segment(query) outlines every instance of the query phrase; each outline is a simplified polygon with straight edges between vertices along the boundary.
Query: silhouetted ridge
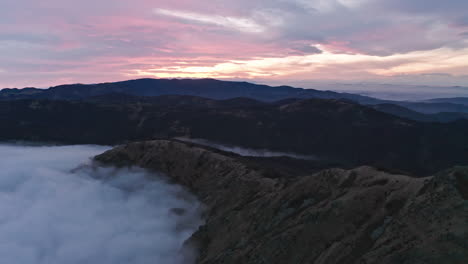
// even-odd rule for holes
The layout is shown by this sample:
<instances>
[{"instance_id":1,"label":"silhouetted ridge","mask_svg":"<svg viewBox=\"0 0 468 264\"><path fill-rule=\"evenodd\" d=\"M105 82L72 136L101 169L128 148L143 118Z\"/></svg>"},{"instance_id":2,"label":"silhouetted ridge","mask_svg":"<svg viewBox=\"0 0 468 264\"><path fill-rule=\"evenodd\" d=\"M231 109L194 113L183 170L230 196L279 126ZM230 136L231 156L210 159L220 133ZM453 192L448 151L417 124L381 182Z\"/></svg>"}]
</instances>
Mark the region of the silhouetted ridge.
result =
<instances>
[{"instance_id":1,"label":"silhouetted ridge","mask_svg":"<svg viewBox=\"0 0 468 264\"><path fill-rule=\"evenodd\" d=\"M115 93L121 93L139 96L182 95L199 96L214 99L230 99L240 97L246 97L262 101L276 101L288 98L344 98L359 101L374 101L379 100L368 97L358 95L325 91L321 91L310 89L295 88L287 86L273 87L265 85L261 85L245 82L222 81L213 79L140 79L111 83L92 84L88 85L81 84L61 85L44 90L40 89L29 90L28 92L5 90L0 91L0 99L33 99L76 100L101 95Z\"/></svg>"}]
</instances>

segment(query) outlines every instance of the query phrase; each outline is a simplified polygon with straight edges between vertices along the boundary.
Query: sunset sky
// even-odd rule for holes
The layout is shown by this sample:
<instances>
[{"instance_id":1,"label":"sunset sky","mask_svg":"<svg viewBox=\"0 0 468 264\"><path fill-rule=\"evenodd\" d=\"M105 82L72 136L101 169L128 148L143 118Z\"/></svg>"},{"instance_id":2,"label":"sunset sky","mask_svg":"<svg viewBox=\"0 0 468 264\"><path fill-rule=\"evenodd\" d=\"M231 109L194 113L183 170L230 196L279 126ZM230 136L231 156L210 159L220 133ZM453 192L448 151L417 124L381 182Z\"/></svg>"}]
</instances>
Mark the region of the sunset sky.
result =
<instances>
[{"instance_id":1,"label":"sunset sky","mask_svg":"<svg viewBox=\"0 0 468 264\"><path fill-rule=\"evenodd\" d=\"M22 87L29 86L44 87L66 83L90 83L150 77L165 78L173 77L235 79L277 84L299 84L310 87L317 82L333 82L348 83L367 82L448 86L453 85L468 86L468 0L229 0L40 0L0 0L0 87Z\"/></svg>"}]
</instances>

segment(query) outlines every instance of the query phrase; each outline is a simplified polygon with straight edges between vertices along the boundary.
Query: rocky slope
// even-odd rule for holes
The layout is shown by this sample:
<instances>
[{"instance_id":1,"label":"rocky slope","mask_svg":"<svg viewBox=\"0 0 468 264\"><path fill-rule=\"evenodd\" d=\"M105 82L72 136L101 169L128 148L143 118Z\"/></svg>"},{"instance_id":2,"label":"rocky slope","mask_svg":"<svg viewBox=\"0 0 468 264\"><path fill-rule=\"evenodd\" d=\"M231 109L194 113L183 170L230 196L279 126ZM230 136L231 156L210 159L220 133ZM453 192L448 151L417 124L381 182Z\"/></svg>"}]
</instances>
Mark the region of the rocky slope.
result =
<instances>
[{"instance_id":1,"label":"rocky slope","mask_svg":"<svg viewBox=\"0 0 468 264\"><path fill-rule=\"evenodd\" d=\"M206 205L206 224L195 233L189 242L197 246L199 253L198 263L209 264L266 263L271 264L298 263L466 263L468 253L468 168L457 168L426 178L412 178L400 175L393 175L367 167L360 167L352 170L332 169L322 171L309 176L291 177L272 177L235 156L207 149L193 144L161 140L128 144L116 148L96 157L96 161L105 164L124 166L134 165L164 172L177 182L190 188Z\"/></svg>"}]
</instances>

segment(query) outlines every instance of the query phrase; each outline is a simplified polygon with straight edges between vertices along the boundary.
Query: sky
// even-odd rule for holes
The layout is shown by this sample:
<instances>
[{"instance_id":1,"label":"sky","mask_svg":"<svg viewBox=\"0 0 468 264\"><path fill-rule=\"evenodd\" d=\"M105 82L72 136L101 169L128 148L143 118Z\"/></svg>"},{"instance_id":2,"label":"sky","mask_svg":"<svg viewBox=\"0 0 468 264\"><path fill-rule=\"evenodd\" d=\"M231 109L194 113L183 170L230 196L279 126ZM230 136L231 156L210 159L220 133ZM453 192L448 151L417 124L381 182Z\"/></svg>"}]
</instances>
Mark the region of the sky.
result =
<instances>
[{"instance_id":1,"label":"sky","mask_svg":"<svg viewBox=\"0 0 468 264\"><path fill-rule=\"evenodd\" d=\"M235 0L176 0L41 0L1 0L0 5L0 87L46 87L66 83L92 83L151 77L158 78L211 78L235 80L247 80L270 84L299 84L306 89L320 83L375 83L450 86L468 86L468 0Z\"/></svg>"}]
</instances>

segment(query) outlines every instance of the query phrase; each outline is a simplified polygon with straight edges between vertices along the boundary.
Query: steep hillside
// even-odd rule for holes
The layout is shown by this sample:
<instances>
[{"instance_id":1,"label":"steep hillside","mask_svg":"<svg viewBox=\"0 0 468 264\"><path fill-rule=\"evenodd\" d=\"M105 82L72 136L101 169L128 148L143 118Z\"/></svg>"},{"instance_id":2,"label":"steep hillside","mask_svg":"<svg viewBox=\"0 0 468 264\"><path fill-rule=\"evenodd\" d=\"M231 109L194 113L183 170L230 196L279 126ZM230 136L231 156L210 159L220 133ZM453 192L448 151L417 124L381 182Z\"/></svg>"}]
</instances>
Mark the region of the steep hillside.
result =
<instances>
[{"instance_id":1,"label":"steep hillside","mask_svg":"<svg viewBox=\"0 0 468 264\"><path fill-rule=\"evenodd\" d=\"M438 263L463 264L468 258L468 228L466 224L468 220L467 200L468 168L458 168L443 172L432 177L418 179L400 175L391 175L369 167L362 167L352 170L331 169L307 176L289 178L273 177L247 165L235 156L211 151L195 145L178 142L160 140L156 141L135 143L113 149L95 158L99 163L115 166L129 166L133 165L164 172L175 181L186 186L196 194L206 205L206 223L192 237L189 242L199 250L198 264L208 264L267 263L272 264L295 263L408 263L415 264Z\"/></svg>"}]
</instances>

